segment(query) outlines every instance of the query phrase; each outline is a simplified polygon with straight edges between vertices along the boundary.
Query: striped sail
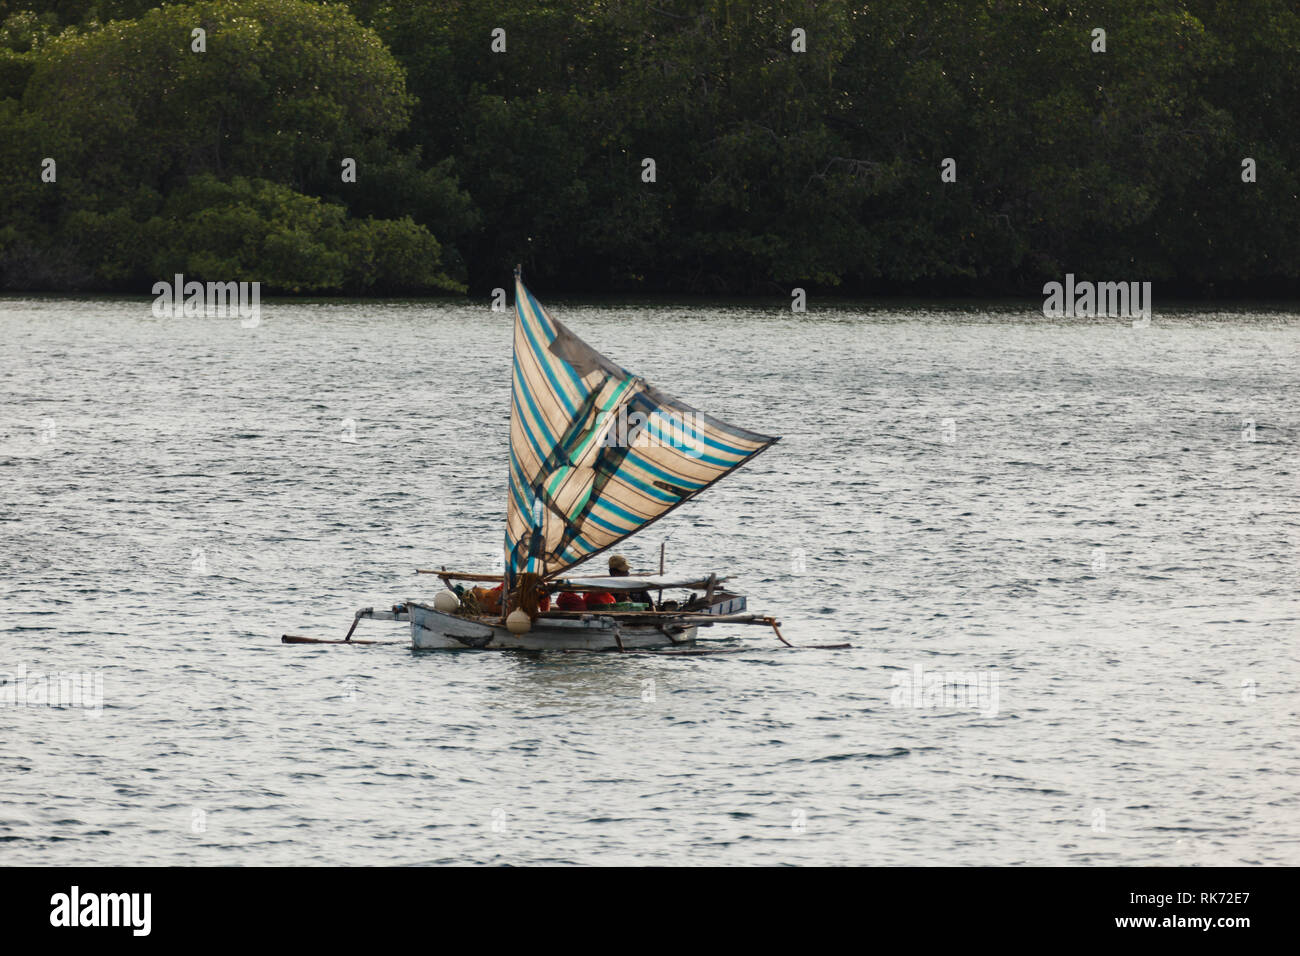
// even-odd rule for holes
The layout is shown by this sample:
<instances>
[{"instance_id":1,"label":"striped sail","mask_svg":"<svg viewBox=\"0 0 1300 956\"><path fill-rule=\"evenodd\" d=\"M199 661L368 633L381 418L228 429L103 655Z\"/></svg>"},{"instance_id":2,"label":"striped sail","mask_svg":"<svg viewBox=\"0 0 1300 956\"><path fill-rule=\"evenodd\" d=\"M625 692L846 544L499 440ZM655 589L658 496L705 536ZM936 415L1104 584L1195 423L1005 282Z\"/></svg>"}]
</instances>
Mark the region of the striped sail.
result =
<instances>
[{"instance_id":1,"label":"striped sail","mask_svg":"<svg viewBox=\"0 0 1300 956\"><path fill-rule=\"evenodd\" d=\"M556 574L612 546L700 492L779 440L726 424L663 393L592 349L542 307L516 275L516 317L514 335L509 484L505 548L506 588L510 591L520 573Z\"/></svg>"}]
</instances>

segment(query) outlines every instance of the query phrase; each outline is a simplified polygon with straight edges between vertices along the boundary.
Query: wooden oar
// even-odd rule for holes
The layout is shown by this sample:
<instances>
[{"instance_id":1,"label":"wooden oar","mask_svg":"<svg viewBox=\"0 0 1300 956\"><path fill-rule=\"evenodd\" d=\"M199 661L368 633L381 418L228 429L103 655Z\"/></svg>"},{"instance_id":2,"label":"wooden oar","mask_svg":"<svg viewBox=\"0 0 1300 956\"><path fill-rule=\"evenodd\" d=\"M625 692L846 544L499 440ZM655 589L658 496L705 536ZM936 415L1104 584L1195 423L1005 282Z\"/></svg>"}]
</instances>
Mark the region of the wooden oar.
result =
<instances>
[{"instance_id":1,"label":"wooden oar","mask_svg":"<svg viewBox=\"0 0 1300 956\"><path fill-rule=\"evenodd\" d=\"M405 644L410 641L385 641L363 640L327 639L314 638L305 636L284 634L280 640L285 644L338 644L361 645L382 645Z\"/></svg>"}]
</instances>

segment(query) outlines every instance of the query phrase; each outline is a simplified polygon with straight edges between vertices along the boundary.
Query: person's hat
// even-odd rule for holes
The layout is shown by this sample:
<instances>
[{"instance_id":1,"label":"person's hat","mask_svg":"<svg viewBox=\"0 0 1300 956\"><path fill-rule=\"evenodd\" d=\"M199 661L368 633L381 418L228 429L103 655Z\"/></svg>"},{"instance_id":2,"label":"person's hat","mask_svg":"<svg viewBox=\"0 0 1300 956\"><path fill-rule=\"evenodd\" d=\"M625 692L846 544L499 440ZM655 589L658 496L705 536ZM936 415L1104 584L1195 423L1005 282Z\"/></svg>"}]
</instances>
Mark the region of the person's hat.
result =
<instances>
[{"instance_id":1,"label":"person's hat","mask_svg":"<svg viewBox=\"0 0 1300 956\"><path fill-rule=\"evenodd\" d=\"M629 571L629 564L626 558L621 555L615 555L610 557L608 562L610 571Z\"/></svg>"}]
</instances>

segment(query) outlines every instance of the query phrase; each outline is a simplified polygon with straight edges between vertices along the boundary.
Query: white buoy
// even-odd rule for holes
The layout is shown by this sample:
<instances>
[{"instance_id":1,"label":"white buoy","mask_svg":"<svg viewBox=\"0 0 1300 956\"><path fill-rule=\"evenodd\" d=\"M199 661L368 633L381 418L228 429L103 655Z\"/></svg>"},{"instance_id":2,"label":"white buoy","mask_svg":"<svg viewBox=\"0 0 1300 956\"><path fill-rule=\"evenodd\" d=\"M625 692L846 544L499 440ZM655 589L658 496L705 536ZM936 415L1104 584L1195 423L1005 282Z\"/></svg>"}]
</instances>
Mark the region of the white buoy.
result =
<instances>
[{"instance_id":1,"label":"white buoy","mask_svg":"<svg viewBox=\"0 0 1300 956\"><path fill-rule=\"evenodd\" d=\"M526 633L531 630L531 621L527 613L517 608L507 616L506 625L509 631L513 634L520 635Z\"/></svg>"},{"instance_id":2,"label":"white buoy","mask_svg":"<svg viewBox=\"0 0 1300 956\"><path fill-rule=\"evenodd\" d=\"M445 613L452 613L460 607L460 599L454 592L448 589L444 589L436 594L433 601L433 605L436 610Z\"/></svg>"}]
</instances>

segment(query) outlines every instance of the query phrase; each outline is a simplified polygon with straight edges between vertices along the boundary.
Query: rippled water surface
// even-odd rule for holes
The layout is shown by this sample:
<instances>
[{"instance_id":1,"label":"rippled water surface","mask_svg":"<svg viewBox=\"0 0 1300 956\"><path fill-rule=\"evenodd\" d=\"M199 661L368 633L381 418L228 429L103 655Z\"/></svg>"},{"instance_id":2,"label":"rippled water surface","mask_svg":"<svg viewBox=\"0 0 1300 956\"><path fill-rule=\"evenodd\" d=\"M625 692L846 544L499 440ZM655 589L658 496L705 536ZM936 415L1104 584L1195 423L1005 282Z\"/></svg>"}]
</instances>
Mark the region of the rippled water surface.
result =
<instances>
[{"instance_id":1,"label":"rippled water surface","mask_svg":"<svg viewBox=\"0 0 1300 956\"><path fill-rule=\"evenodd\" d=\"M831 309L798 316L766 307L554 304L556 314L614 359L714 415L785 438L775 449L624 547L635 566L652 567L665 538L670 563L727 570L797 643L852 642L851 650L786 651L762 628L715 628L707 637L744 653L702 657L411 651L408 645L282 646L282 632L341 638L356 608L430 595L435 587L415 567L489 568L503 533L510 317L442 303L265 303L259 327L218 319L153 320L147 300L0 299L0 681L0 696L53 671L102 678L103 709L0 704L0 863L266 864L581 863L1167 864L1300 863L1300 762L1298 758L1300 315L1283 311L1160 313L1148 329L1115 320L1049 321L1027 310ZM919 674L978 676L980 695L909 693ZM401 641L401 625L363 622L360 636Z\"/></svg>"}]
</instances>

